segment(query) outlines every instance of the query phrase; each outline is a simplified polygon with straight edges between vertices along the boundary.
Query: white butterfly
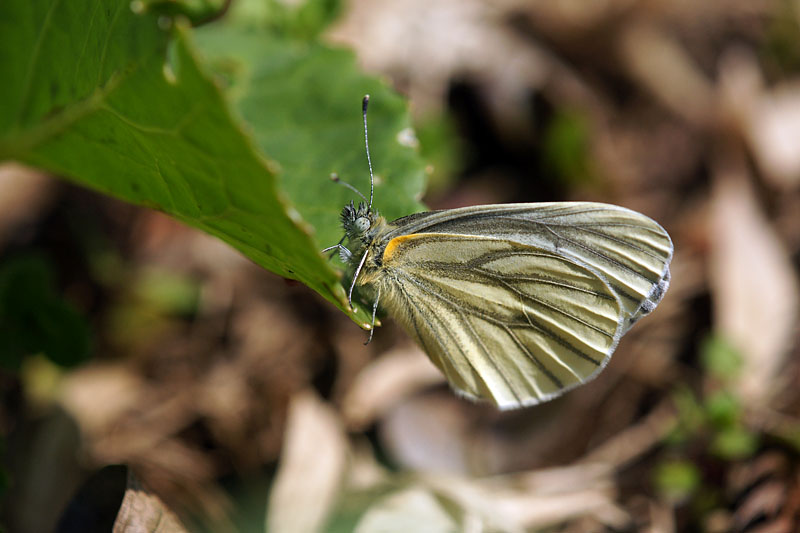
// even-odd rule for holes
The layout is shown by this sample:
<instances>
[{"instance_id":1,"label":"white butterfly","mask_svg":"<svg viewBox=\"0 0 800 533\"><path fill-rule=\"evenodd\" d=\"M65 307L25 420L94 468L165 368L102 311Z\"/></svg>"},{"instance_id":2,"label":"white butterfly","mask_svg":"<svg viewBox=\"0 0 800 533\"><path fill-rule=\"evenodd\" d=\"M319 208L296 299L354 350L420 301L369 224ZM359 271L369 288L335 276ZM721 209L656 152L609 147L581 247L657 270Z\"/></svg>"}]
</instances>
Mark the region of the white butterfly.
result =
<instances>
[{"instance_id":1,"label":"white butterfly","mask_svg":"<svg viewBox=\"0 0 800 533\"><path fill-rule=\"evenodd\" d=\"M372 209L372 190L368 204L348 204L341 213L345 235L340 243L326 250L338 249L351 274L350 300L355 286L373 305L373 321L378 304L390 313L421 346L457 392L472 398L493 401L499 408L514 408L544 402L595 377L607 363L623 334L641 317L651 312L664 296L670 282L669 265L673 251L671 239L662 227L642 214L614 205L580 202L489 205L414 214L389 222ZM363 103L365 140L367 96Z\"/></svg>"}]
</instances>

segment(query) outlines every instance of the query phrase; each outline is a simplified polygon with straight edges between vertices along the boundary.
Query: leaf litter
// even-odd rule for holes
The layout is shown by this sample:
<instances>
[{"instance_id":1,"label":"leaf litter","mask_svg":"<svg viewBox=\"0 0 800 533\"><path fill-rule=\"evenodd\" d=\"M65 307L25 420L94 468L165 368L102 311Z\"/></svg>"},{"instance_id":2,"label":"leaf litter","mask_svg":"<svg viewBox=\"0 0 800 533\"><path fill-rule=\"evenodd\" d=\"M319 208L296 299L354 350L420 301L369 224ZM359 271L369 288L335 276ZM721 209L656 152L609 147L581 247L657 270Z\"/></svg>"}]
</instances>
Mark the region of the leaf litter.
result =
<instances>
[{"instance_id":1,"label":"leaf litter","mask_svg":"<svg viewBox=\"0 0 800 533\"><path fill-rule=\"evenodd\" d=\"M91 319L96 333L94 361L60 375L55 401L81 429L80 458L85 474L113 462L125 464L185 522L216 531L408 530L424 522L433 531L729 531L759 523L790 531L798 528L800 457L797 273L800 255L800 169L789 141L798 127L799 65L783 55L773 31L783 15L773 2L606 2L590 9L573 2L437 2L432 17L419 24L420 5L386 1L352 3L329 38L352 45L365 68L386 76L408 96L420 121L448 113L454 117L464 148L455 183L428 202L434 207L476 198L497 201L590 199L618 203L648 213L670 231L676 246L672 286L660 308L625 337L608 368L597 380L539 408L505 414L454 397L433 367L388 319L365 349L364 333L310 291L266 274L223 246L163 217L46 180L34 182L29 217L2 217L3 254L34 245L49 250L59 265L60 283ZM589 136L585 180L566 183L542 172L542 130L564 109L583 117ZM5 457L22 462L43 405L33 405L11 375L5 375L2 421L12 436ZM137 290L152 268L166 270L196 285L200 296L192 310ZM743 365L733 380L712 374L701 356L703 341L714 333L733 346ZM99 229L91 239L65 225L78 210ZM4 514L12 526L43 510L23 505ZM750 445L745 456L727 455L721 444L743 436ZM686 477L656 475L679 464ZM249 487L259 479L272 491Z\"/></svg>"}]
</instances>

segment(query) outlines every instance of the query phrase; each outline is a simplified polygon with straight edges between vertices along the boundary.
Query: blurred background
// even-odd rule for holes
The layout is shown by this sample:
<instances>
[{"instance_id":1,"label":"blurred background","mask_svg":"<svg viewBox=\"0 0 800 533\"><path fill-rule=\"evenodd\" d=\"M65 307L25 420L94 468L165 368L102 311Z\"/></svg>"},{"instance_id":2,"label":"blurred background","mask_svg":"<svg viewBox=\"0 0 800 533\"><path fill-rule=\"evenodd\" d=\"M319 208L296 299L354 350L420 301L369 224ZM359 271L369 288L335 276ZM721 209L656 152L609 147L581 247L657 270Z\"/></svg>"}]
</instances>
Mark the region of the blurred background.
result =
<instances>
[{"instance_id":1,"label":"blurred background","mask_svg":"<svg viewBox=\"0 0 800 533\"><path fill-rule=\"evenodd\" d=\"M353 49L366 72L382 76L409 100L422 155L431 166L426 202L432 209L505 202L588 200L614 203L642 212L665 226L675 243L671 288L657 310L626 335L606 370L596 380L546 405L506 413L453 396L439 372L389 319L365 348L366 333L310 290L263 271L221 243L153 211L138 209L17 166L0 167L0 302L3 357L16 359L0 376L4 502L2 523L12 532L52 531L65 510L110 509L112 522L129 474L153 491L190 529L216 531L349 531L535 531L707 531L790 532L800 530L800 366L798 362L798 267L800 263L800 2L793 0L688 1L349 0L323 40ZM35 335L48 355L21 355L32 341L24 335ZM36 315L35 329L17 328Z\"/></svg>"}]
</instances>

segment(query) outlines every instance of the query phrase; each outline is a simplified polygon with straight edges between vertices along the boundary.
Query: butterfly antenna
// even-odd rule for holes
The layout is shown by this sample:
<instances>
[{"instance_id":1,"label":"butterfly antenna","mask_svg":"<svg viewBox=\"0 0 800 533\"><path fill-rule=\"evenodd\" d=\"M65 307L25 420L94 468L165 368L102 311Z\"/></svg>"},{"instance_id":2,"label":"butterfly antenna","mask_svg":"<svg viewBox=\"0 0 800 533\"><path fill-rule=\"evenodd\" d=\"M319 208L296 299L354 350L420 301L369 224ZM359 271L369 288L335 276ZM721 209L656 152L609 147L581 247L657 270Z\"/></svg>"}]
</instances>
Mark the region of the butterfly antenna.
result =
<instances>
[{"instance_id":1,"label":"butterfly antenna","mask_svg":"<svg viewBox=\"0 0 800 533\"><path fill-rule=\"evenodd\" d=\"M362 100L362 111L364 127L366 153L368 162L370 177L370 188L369 209L371 212L374 190L374 179L369 148L368 139L367 116L367 110L370 96L367 93Z\"/></svg>"},{"instance_id":2,"label":"butterfly antenna","mask_svg":"<svg viewBox=\"0 0 800 533\"><path fill-rule=\"evenodd\" d=\"M350 184L344 181L339 178L338 174L333 173L329 176L331 180L346 187L351 190L357 194L366 202L368 202L366 198L360 191Z\"/></svg>"}]
</instances>

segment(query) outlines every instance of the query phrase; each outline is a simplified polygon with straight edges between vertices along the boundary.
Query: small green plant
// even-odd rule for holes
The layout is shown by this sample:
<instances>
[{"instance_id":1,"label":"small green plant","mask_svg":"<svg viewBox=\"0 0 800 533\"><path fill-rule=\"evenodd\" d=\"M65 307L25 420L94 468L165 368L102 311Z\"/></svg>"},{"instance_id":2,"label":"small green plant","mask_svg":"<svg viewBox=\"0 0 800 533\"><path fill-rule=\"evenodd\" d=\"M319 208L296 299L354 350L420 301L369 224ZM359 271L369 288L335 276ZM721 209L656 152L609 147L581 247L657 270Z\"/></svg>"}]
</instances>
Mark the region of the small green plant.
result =
<instances>
[{"instance_id":1,"label":"small green plant","mask_svg":"<svg viewBox=\"0 0 800 533\"><path fill-rule=\"evenodd\" d=\"M655 470L652 483L662 497L677 504L691 500L693 510L700 515L716 507L722 499L719 482L708 478L711 474L709 468L715 465L723 465L752 457L758 449L759 436L746 425L744 408L735 388L735 381L742 367L741 355L724 339L717 336L710 336L701 344L700 355L704 380L701 394L697 394L687 387L680 387L673 392L673 402L677 411L677 424L665 441L664 457ZM710 470L720 470L719 466Z\"/></svg>"},{"instance_id":2,"label":"small green plant","mask_svg":"<svg viewBox=\"0 0 800 533\"><path fill-rule=\"evenodd\" d=\"M44 256L30 254L11 258L0 263L0 348L0 365L7 369L18 370L26 356L42 354L61 367L70 367L80 364L88 358L90 350L90 333L89 326L85 319L72 304L61 296L56 289L53 268Z\"/></svg>"},{"instance_id":3,"label":"small green plant","mask_svg":"<svg viewBox=\"0 0 800 533\"><path fill-rule=\"evenodd\" d=\"M678 388L672 396L678 411L678 424L666 442L671 446L684 446L697 440L708 441L707 451L720 460L733 460L752 455L757 447L758 441L756 434L748 430L745 423L743 406L734 388L735 380L741 368L741 356L725 340L718 337L710 337L703 342L700 352L706 383L703 394L699 397L687 388Z\"/></svg>"}]
</instances>

